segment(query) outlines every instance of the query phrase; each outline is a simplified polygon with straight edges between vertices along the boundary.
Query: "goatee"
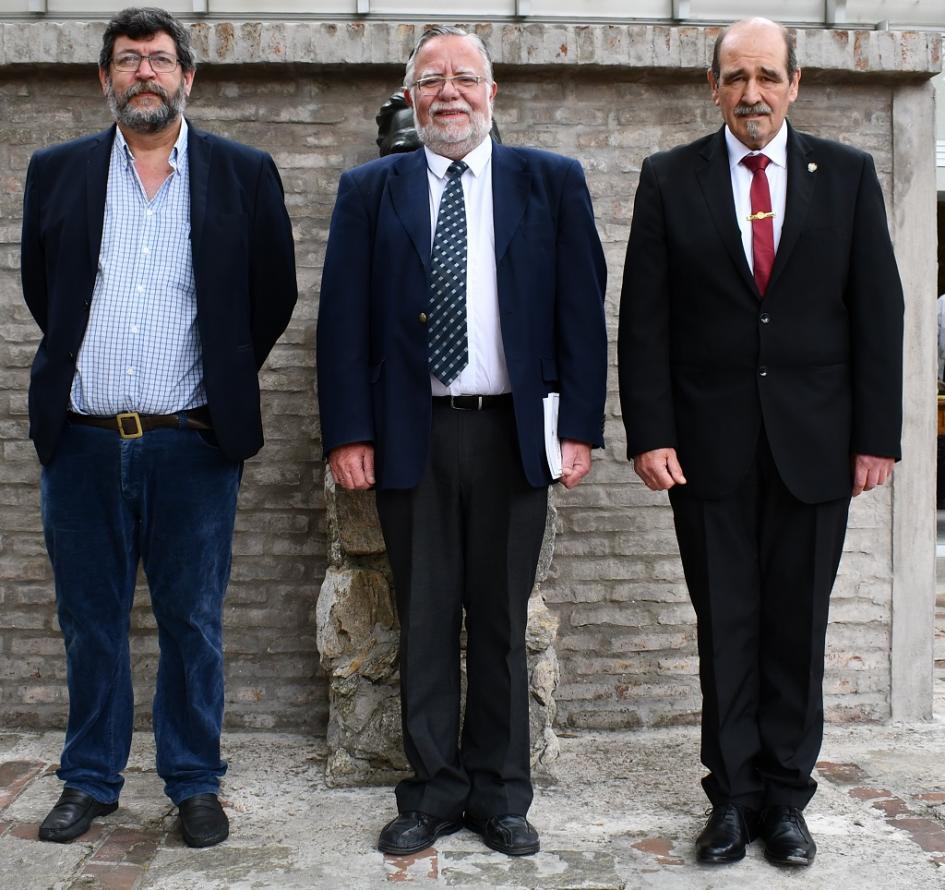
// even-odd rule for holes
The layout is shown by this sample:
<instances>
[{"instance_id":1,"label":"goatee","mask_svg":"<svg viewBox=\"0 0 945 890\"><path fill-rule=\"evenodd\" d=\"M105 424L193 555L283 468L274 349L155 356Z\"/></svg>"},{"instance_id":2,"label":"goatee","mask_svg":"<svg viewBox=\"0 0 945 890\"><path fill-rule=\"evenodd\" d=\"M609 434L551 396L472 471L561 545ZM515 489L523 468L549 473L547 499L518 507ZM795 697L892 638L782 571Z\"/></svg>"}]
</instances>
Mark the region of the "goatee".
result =
<instances>
[{"instance_id":1,"label":"goatee","mask_svg":"<svg viewBox=\"0 0 945 890\"><path fill-rule=\"evenodd\" d=\"M172 97L162 86L154 82L136 81L120 96L116 95L110 76L106 81L105 95L110 112L117 123L131 130L142 133L158 133L177 120L186 107L186 97L185 85L183 81ZM161 104L156 107L137 108L130 104L131 99L142 93L150 93L161 98Z\"/></svg>"}]
</instances>

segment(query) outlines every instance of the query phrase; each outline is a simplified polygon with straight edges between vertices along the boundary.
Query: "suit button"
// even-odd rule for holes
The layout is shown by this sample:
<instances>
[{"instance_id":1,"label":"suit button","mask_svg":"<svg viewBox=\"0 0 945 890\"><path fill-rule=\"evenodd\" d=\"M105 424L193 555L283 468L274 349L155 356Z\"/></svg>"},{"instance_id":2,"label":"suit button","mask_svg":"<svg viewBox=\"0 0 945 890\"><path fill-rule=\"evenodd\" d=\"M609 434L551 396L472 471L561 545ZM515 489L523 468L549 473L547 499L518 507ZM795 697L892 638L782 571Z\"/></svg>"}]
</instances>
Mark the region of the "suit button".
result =
<instances>
[{"instance_id":1,"label":"suit button","mask_svg":"<svg viewBox=\"0 0 945 890\"><path fill-rule=\"evenodd\" d=\"M760 366L758 370L759 376L764 377L766 377L768 373L768 370L766 366Z\"/></svg>"},{"instance_id":2,"label":"suit button","mask_svg":"<svg viewBox=\"0 0 945 890\"><path fill-rule=\"evenodd\" d=\"M424 312L420 312L418 317L418 321L422 324L426 324L428 320L428 315Z\"/></svg>"},{"instance_id":3,"label":"suit button","mask_svg":"<svg viewBox=\"0 0 945 890\"><path fill-rule=\"evenodd\" d=\"M91 306L91 301L90 299L86 299L83 304L84 308L87 310L89 310Z\"/></svg>"},{"instance_id":4,"label":"suit button","mask_svg":"<svg viewBox=\"0 0 945 890\"><path fill-rule=\"evenodd\" d=\"M770 316L766 313L762 313L760 316L760 323L767 325L770 321Z\"/></svg>"},{"instance_id":5,"label":"suit button","mask_svg":"<svg viewBox=\"0 0 945 890\"><path fill-rule=\"evenodd\" d=\"M75 353L71 352L70 352L66 354L69 361L74 363L75 359Z\"/></svg>"}]
</instances>

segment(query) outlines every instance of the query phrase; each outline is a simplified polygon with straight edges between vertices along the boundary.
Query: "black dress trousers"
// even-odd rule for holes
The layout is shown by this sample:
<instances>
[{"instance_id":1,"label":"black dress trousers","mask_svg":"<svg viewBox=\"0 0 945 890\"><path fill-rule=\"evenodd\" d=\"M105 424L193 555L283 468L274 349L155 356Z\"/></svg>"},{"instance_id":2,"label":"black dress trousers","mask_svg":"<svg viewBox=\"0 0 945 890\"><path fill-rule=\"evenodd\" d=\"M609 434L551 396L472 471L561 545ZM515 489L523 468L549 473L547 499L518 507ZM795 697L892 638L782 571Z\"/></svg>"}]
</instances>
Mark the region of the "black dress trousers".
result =
<instances>
[{"instance_id":1,"label":"black dress trousers","mask_svg":"<svg viewBox=\"0 0 945 890\"><path fill-rule=\"evenodd\" d=\"M546 519L547 487L531 488L522 469L510 396L501 406L478 411L460 410L434 400L430 455L422 479L415 489L377 491L377 507L393 573L400 626L400 679L405 752L415 775L399 783L396 792L399 812L417 810L444 818L456 818L464 812L483 818L509 813L524 815L531 804L528 686L525 641L527 605L534 580ZM460 639L464 610L467 635L467 696L460 738Z\"/></svg>"},{"instance_id":2,"label":"black dress trousers","mask_svg":"<svg viewBox=\"0 0 945 890\"><path fill-rule=\"evenodd\" d=\"M761 434L754 464L738 488L728 497L708 501L690 496L683 485L670 489L678 542L688 589L697 615L701 689L703 694L701 759L710 772L702 784L714 806L730 801L755 809L775 805L805 807L817 788L811 776L822 742L823 722L822 684L829 598L842 552L850 498L812 504L799 501L786 488L775 466L765 434Z\"/></svg>"}]
</instances>

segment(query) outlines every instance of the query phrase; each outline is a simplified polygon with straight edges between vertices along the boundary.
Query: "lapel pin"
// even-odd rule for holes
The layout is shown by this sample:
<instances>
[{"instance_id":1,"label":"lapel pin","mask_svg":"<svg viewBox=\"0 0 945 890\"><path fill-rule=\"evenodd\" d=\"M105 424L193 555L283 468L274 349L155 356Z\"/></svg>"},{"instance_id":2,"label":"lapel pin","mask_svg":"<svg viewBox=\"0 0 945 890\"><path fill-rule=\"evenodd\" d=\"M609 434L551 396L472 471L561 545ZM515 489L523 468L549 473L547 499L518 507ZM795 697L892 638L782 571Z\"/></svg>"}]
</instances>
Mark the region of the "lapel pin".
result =
<instances>
[{"instance_id":1,"label":"lapel pin","mask_svg":"<svg viewBox=\"0 0 945 890\"><path fill-rule=\"evenodd\" d=\"M807 165L807 169L809 173L813 173L817 171L818 167L819 166L815 163L812 162Z\"/></svg>"}]
</instances>

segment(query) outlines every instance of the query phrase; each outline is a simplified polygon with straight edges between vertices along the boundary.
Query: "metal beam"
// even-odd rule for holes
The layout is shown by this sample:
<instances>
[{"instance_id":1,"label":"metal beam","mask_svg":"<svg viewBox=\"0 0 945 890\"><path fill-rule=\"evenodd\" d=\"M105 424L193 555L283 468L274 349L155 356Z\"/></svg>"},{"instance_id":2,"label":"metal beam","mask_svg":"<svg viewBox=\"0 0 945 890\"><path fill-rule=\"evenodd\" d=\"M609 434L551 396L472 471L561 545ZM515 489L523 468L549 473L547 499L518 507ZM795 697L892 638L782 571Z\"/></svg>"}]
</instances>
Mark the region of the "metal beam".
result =
<instances>
[{"instance_id":1,"label":"metal beam","mask_svg":"<svg viewBox=\"0 0 945 890\"><path fill-rule=\"evenodd\" d=\"M681 21L690 17L690 0L672 0L671 7L671 16L674 21Z\"/></svg>"},{"instance_id":2,"label":"metal beam","mask_svg":"<svg viewBox=\"0 0 945 890\"><path fill-rule=\"evenodd\" d=\"M847 0L825 0L825 23L828 25L835 25L846 24L848 20L847 15Z\"/></svg>"}]
</instances>

